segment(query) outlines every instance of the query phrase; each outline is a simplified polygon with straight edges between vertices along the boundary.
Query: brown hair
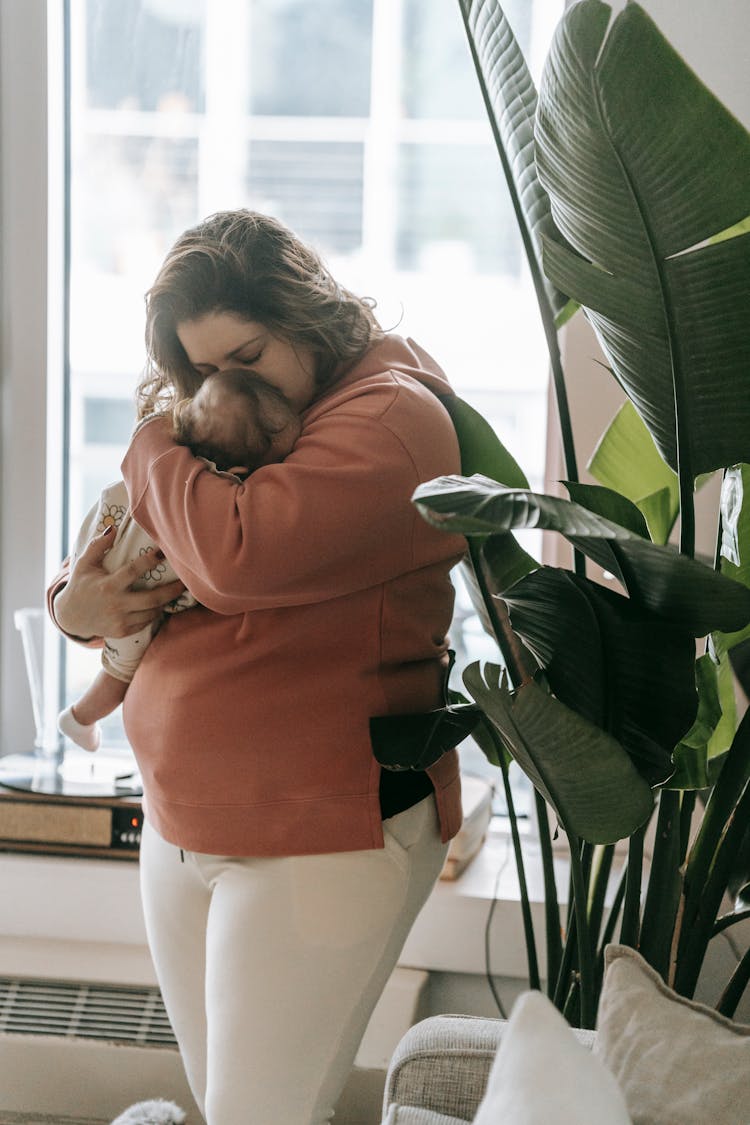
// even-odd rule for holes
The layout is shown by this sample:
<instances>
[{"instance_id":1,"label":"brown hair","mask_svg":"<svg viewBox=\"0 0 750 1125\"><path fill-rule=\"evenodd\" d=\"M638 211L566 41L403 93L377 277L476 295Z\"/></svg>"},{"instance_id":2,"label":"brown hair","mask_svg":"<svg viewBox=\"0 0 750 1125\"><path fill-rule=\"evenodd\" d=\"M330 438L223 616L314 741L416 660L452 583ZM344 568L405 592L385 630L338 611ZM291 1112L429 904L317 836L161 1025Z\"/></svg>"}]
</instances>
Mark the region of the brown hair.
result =
<instances>
[{"instance_id":1,"label":"brown hair","mask_svg":"<svg viewBox=\"0 0 750 1125\"><path fill-rule=\"evenodd\" d=\"M359 298L337 284L315 251L301 242L293 232L274 218L247 210L219 212L177 238L146 297L146 344L149 363L137 390L139 418L194 394L203 378L193 369L176 334L177 325L216 312L228 312L260 324L289 343L311 349L316 361L316 386L319 391L331 384L383 333L372 312L372 302Z\"/></svg>"},{"instance_id":2,"label":"brown hair","mask_svg":"<svg viewBox=\"0 0 750 1125\"><path fill-rule=\"evenodd\" d=\"M214 463L219 470L228 471L231 467L242 465L250 472L264 463L275 436L299 418L285 396L277 387L243 369L229 369L206 376L201 384L201 392L213 385L219 392L226 423L218 430L205 431L205 425L198 423L192 410L194 401L191 397L180 400L172 407L173 435L175 442L189 447L193 453Z\"/></svg>"}]
</instances>

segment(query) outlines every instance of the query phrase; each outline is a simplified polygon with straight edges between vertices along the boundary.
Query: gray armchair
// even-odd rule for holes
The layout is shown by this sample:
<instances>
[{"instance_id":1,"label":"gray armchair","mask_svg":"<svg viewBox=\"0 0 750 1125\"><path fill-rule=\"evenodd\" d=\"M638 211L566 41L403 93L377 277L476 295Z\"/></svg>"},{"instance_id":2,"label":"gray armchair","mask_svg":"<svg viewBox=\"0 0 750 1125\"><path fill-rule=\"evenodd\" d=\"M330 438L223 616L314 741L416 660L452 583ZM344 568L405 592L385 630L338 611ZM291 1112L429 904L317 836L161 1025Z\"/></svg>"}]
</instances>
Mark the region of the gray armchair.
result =
<instances>
[{"instance_id":1,"label":"gray armchair","mask_svg":"<svg viewBox=\"0 0 750 1125\"><path fill-rule=\"evenodd\" d=\"M451 1015L430 1017L411 1028L398 1045L389 1065L384 1096L383 1125L463 1125L473 1119L483 1095L491 1067L506 1024L503 1020ZM591 1047L594 1041L594 1032L576 1031L571 1032L586 1046Z\"/></svg>"}]
</instances>

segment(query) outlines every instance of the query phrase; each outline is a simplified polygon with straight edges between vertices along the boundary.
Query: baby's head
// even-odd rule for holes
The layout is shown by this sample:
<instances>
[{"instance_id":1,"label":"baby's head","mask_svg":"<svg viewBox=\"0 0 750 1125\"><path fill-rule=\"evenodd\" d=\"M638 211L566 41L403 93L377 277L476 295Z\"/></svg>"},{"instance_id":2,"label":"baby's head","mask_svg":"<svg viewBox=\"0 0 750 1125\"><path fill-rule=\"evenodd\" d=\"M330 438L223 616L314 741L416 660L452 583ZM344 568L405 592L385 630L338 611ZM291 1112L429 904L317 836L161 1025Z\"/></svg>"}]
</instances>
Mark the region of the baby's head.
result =
<instances>
[{"instance_id":1,"label":"baby's head","mask_svg":"<svg viewBox=\"0 0 750 1125\"><path fill-rule=\"evenodd\" d=\"M178 403L174 410L174 435L177 442L189 446L193 453L215 463L218 469L225 471L239 467L251 472L263 465L282 460L290 453L301 431L301 422L283 394L275 387L244 369L230 369L207 376L194 397Z\"/></svg>"}]
</instances>

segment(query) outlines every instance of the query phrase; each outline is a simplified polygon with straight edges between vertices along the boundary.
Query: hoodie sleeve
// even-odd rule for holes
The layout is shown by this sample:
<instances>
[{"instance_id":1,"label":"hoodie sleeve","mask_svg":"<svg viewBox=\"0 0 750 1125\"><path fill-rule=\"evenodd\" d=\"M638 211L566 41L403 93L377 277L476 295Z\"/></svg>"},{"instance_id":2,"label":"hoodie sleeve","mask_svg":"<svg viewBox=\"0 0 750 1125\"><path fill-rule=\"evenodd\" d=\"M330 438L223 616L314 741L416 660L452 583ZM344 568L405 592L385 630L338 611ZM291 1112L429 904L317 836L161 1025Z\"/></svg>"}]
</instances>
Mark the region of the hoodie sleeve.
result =
<instances>
[{"instance_id":1,"label":"hoodie sleeve","mask_svg":"<svg viewBox=\"0 0 750 1125\"><path fill-rule=\"evenodd\" d=\"M407 379L380 379L376 386L316 415L305 427L295 448L284 462L260 468L242 484L212 473L184 447L175 444L163 419L151 421L136 433L122 465L134 517L164 551L179 576L205 607L222 614L324 601L368 588L444 559L462 556L465 540L429 527L410 501L416 484L442 474L460 471L457 441L447 413L431 392Z\"/></svg>"}]
</instances>

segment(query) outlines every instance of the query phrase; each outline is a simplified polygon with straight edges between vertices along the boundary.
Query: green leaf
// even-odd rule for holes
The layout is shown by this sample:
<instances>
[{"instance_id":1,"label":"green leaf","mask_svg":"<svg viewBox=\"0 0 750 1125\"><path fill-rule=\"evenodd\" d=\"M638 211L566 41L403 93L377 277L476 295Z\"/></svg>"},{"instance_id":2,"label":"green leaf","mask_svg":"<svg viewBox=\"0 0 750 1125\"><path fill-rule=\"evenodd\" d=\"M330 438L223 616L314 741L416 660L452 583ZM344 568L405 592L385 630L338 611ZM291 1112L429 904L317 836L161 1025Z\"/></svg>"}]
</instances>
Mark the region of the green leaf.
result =
<instances>
[{"instance_id":1,"label":"green leaf","mask_svg":"<svg viewBox=\"0 0 750 1125\"><path fill-rule=\"evenodd\" d=\"M559 331L575 314L579 310L580 306L576 301L568 300L568 302L555 318L555 326Z\"/></svg>"},{"instance_id":2,"label":"green leaf","mask_svg":"<svg viewBox=\"0 0 750 1125\"><path fill-rule=\"evenodd\" d=\"M722 483L720 505L721 517L720 567L722 574L750 588L750 464L738 464L726 469ZM731 649L750 638L750 623L743 628L726 634L723 639L725 645Z\"/></svg>"},{"instance_id":3,"label":"green leaf","mask_svg":"<svg viewBox=\"0 0 750 1125\"><path fill-rule=\"evenodd\" d=\"M454 748L474 730L481 717L473 704L447 706L427 713L378 716L370 719L370 735L374 756L381 766L393 771L424 770L435 763L446 751Z\"/></svg>"},{"instance_id":4,"label":"green leaf","mask_svg":"<svg viewBox=\"0 0 750 1125\"><path fill-rule=\"evenodd\" d=\"M750 212L750 136L677 55L639 4L630 2L610 25L610 7L596 0L582 0L569 9L558 27L542 80L536 124L536 155L540 178L549 195L555 224L572 249L549 237L544 238L544 267L553 282L584 305L614 372L648 428L667 463L676 471L678 460L677 416L681 419L679 443L680 470L688 481L705 471L750 459L750 320L747 309L750 286L750 235L743 232L719 242L708 241L746 218Z\"/></svg>"},{"instance_id":5,"label":"green leaf","mask_svg":"<svg viewBox=\"0 0 750 1125\"><path fill-rule=\"evenodd\" d=\"M481 474L509 487L529 488L528 480L519 465L501 442L492 428L483 416L469 404L455 395L438 396L451 417L459 442L462 475Z\"/></svg>"},{"instance_id":6,"label":"green leaf","mask_svg":"<svg viewBox=\"0 0 750 1125\"><path fill-rule=\"evenodd\" d=\"M650 787L638 774L625 751L615 740L566 707L531 680L511 694L500 678L501 671L497 666L473 664L465 670L464 681L467 689L500 733L509 751L538 790L551 805L565 831L593 843L609 843L628 836L647 820L652 810L653 801Z\"/></svg>"},{"instance_id":7,"label":"green leaf","mask_svg":"<svg viewBox=\"0 0 750 1125\"><path fill-rule=\"evenodd\" d=\"M677 511L674 506L674 497L669 487L664 487L641 498L638 502L638 508L644 514L650 537L654 543L666 544L674 527Z\"/></svg>"},{"instance_id":8,"label":"green leaf","mask_svg":"<svg viewBox=\"0 0 750 1125\"><path fill-rule=\"evenodd\" d=\"M412 497L423 517L435 526L469 535L483 535L530 527L558 531L594 561L620 579L631 598L698 637L716 630L728 631L743 628L750 620L750 590L699 562L648 540L573 502L533 492L506 489L482 477L462 478L448 475L419 486Z\"/></svg>"},{"instance_id":9,"label":"green leaf","mask_svg":"<svg viewBox=\"0 0 750 1125\"><path fill-rule=\"evenodd\" d=\"M694 676L695 640L685 629L665 621L626 597L567 571L546 567L523 579L505 595L513 627L544 670L549 686L558 699L617 739L650 786L662 783L673 773L672 750L694 720L698 703Z\"/></svg>"},{"instance_id":10,"label":"green leaf","mask_svg":"<svg viewBox=\"0 0 750 1125\"><path fill-rule=\"evenodd\" d=\"M450 475L437 478L418 486L411 498L425 519L436 527L459 531L468 535L489 535L512 530L533 528L559 531L567 536L636 539L640 536L575 503L556 497L525 490L505 488L488 478L478 475L468 478Z\"/></svg>"},{"instance_id":11,"label":"green leaf","mask_svg":"<svg viewBox=\"0 0 750 1125\"><path fill-rule=\"evenodd\" d=\"M603 485L620 492L640 508L646 520L652 541L663 544L667 542L679 510L679 493L677 476L660 455L651 435L631 402L627 400L620 408L599 442L588 464L589 471Z\"/></svg>"},{"instance_id":12,"label":"green leaf","mask_svg":"<svg viewBox=\"0 0 750 1125\"><path fill-rule=\"evenodd\" d=\"M674 752L675 772L667 783L667 788L685 790L709 788L715 780L712 767L727 751L732 742L736 726L736 712L731 668L726 648L721 645L717 654L708 652L697 660L695 674L698 693L698 711L694 724L677 745Z\"/></svg>"},{"instance_id":13,"label":"green leaf","mask_svg":"<svg viewBox=\"0 0 750 1125\"><path fill-rule=\"evenodd\" d=\"M481 473L502 484L525 488L529 486L521 468L500 441L492 428L483 416L465 401L454 395L438 396L451 417L458 438L463 474ZM470 557L462 568L464 579L473 606L487 634L496 638L496 633L484 595L477 580L476 568L482 566L484 557L491 557L493 570L510 583L537 566L537 562L522 548L511 533L489 537L486 543L470 544Z\"/></svg>"},{"instance_id":14,"label":"green leaf","mask_svg":"<svg viewBox=\"0 0 750 1125\"><path fill-rule=\"evenodd\" d=\"M540 298L549 308L552 317L569 314L569 299L545 277L541 267L541 235L553 228L549 200L539 181L534 156L533 126L537 103L537 93L524 57L506 17L499 4L483 0L459 0L477 76L508 188L522 235L534 282L541 288Z\"/></svg>"},{"instance_id":15,"label":"green leaf","mask_svg":"<svg viewBox=\"0 0 750 1125\"><path fill-rule=\"evenodd\" d=\"M573 501L644 538L649 538L647 525L643 515L633 502L611 488L565 481L564 485Z\"/></svg>"},{"instance_id":16,"label":"green leaf","mask_svg":"<svg viewBox=\"0 0 750 1125\"><path fill-rule=\"evenodd\" d=\"M493 576L497 588L501 590L507 589L527 574L537 569L540 563L522 549L513 535L508 533L489 536L481 545L481 554L485 564Z\"/></svg>"},{"instance_id":17,"label":"green leaf","mask_svg":"<svg viewBox=\"0 0 750 1125\"><path fill-rule=\"evenodd\" d=\"M750 214L746 218L735 224L723 231L713 236L709 241L715 243L729 239L743 233L750 232Z\"/></svg>"},{"instance_id":18,"label":"green leaf","mask_svg":"<svg viewBox=\"0 0 750 1125\"><path fill-rule=\"evenodd\" d=\"M578 480L577 462L557 329L571 315L576 304L558 290L545 274L541 262L541 243L545 233L553 230L549 200L539 180L534 153L533 128L537 104L537 94L525 60L501 7L495 0L459 0L470 51L517 223L539 309L548 348L566 476Z\"/></svg>"},{"instance_id":19,"label":"green leaf","mask_svg":"<svg viewBox=\"0 0 750 1125\"><path fill-rule=\"evenodd\" d=\"M470 736L484 754L489 763L499 768L509 765L512 759L498 733L482 712L482 717Z\"/></svg>"}]
</instances>

